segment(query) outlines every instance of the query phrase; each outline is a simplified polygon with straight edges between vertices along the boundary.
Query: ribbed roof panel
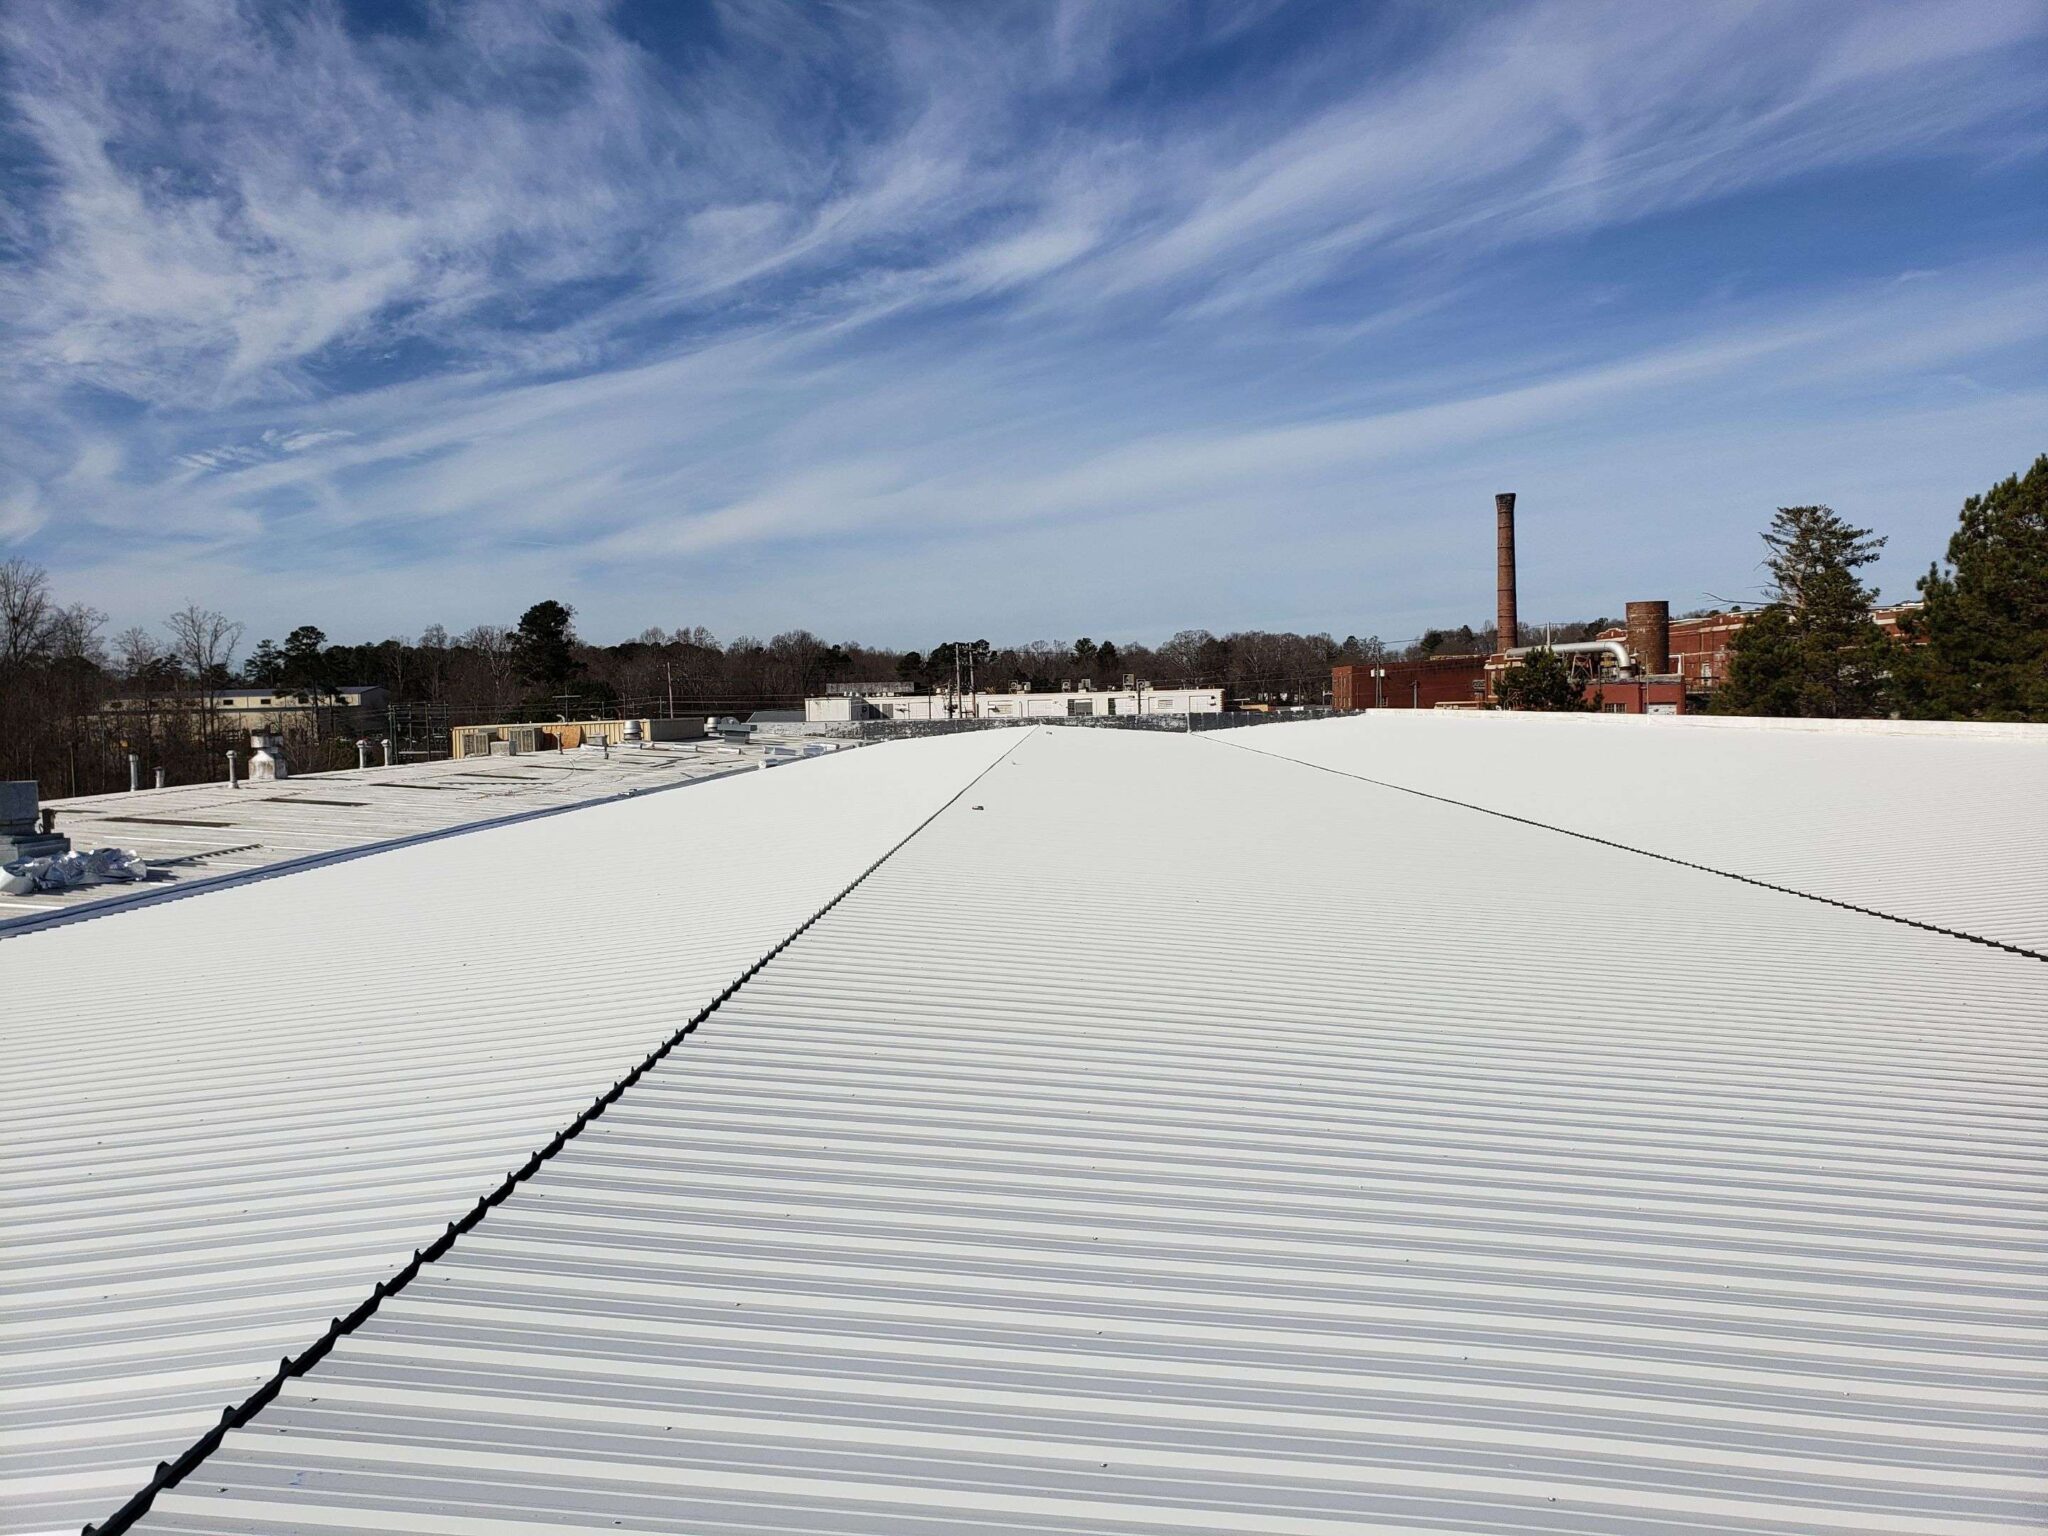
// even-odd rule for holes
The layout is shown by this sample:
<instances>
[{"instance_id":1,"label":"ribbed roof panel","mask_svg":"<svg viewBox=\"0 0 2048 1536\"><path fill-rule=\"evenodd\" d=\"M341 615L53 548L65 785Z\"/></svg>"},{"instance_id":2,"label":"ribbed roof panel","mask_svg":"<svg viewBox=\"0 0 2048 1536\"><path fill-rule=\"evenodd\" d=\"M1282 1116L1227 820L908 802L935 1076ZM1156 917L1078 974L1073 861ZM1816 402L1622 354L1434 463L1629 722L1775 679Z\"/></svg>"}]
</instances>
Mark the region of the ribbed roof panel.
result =
<instances>
[{"instance_id":1,"label":"ribbed roof panel","mask_svg":"<svg viewBox=\"0 0 2048 1536\"><path fill-rule=\"evenodd\" d=\"M1016 751L736 993L694 1036L157 1505L143 1528L160 1531L869 1533L1735 1533L2020 1533L2046 1520L2043 1247L2048 971L2039 962L1187 737L1049 730L1003 740ZM1630 916L1668 904L1690 914L1683 946L1630 932Z\"/></svg>"},{"instance_id":2,"label":"ribbed roof panel","mask_svg":"<svg viewBox=\"0 0 2048 1536\"><path fill-rule=\"evenodd\" d=\"M7 1462L0 1497L7 1529L71 1529L106 1516L276 1368L344 1314L995 757L1004 743L979 736L865 750L504 827L0 939L10 1002L0 1029L6 1073L0 1195L5 1204Z\"/></svg>"},{"instance_id":3,"label":"ribbed roof panel","mask_svg":"<svg viewBox=\"0 0 2048 1536\"><path fill-rule=\"evenodd\" d=\"M2048 727L1543 715L1505 712L1380 711L1330 720L1220 731L1219 739L1544 823L1881 912L2048 954ZM1672 909L1636 925L1642 936L1687 943L1688 914Z\"/></svg>"}]
</instances>

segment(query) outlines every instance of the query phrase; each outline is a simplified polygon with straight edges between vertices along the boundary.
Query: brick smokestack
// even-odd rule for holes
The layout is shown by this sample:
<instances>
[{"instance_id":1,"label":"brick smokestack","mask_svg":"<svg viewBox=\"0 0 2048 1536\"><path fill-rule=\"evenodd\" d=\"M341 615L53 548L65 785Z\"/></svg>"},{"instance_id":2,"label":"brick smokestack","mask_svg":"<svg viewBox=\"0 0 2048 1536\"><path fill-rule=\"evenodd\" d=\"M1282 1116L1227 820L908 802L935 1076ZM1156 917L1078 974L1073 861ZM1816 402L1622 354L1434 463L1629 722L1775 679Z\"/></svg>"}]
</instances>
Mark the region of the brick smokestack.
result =
<instances>
[{"instance_id":1,"label":"brick smokestack","mask_svg":"<svg viewBox=\"0 0 2048 1536\"><path fill-rule=\"evenodd\" d=\"M1497 647L1503 651L1518 644L1518 631L1514 513L1516 498L1515 493L1498 493L1496 497L1497 536Z\"/></svg>"},{"instance_id":2,"label":"brick smokestack","mask_svg":"<svg viewBox=\"0 0 2048 1536\"><path fill-rule=\"evenodd\" d=\"M1631 601L1626 604L1627 647L1642 673L1661 675L1668 673L1670 656L1669 605L1665 600Z\"/></svg>"}]
</instances>

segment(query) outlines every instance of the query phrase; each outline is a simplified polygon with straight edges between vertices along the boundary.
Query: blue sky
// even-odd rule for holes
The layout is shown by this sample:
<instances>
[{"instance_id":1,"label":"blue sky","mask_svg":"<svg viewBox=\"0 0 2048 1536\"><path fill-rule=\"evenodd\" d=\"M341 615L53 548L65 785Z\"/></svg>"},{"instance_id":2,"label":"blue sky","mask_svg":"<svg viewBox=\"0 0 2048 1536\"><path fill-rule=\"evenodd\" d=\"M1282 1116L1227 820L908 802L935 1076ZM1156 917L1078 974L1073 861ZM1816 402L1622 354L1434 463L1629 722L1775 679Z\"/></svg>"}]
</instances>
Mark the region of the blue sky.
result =
<instances>
[{"instance_id":1,"label":"blue sky","mask_svg":"<svg viewBox=\"0 0 2048 1536\"><path fill-rule=\"evenodd\" d=\"M2048 451L2048 8L2013 0L1750 4L860 3L69 4L13 0L0 13L0 550L49 565L62 595L144 624L195 598L273 634L305 621L349 640L508 620L544 595L574 602L592 639L701 623L723 636L795 627L907 646L949 636L1158 638L1188 625L1407 636L1491 612L1491 493L1519 491L1524 615L1566 618L1665 595L1680 609L1756 592L1759 531L1775 505L1820 500L1891 537L1879 579L1897 597L1941 549L1961 498Z\"/></svg>"}]
</instances>

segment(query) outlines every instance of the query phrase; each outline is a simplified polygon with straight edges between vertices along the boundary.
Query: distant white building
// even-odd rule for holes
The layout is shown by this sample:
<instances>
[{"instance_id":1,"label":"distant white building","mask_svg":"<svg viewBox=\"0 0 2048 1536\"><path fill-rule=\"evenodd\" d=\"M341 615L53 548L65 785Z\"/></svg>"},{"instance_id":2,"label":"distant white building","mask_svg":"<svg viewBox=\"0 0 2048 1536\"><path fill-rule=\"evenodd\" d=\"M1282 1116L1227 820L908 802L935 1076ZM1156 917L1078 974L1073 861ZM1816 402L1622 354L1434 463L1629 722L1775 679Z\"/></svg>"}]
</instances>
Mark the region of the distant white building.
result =
<instances>
[{"instance_id":1,"label":"distant white building","mask_svg":"<svg viewBox=\"0 0 2048 1536\"><path fill-rule=\"evenodd\" d=\"M805 701L806 723L900 720L923 721L959 718L1005 719L1045 719L1095 716L1216 714L1224 710L1225 691L1219 687L1153 689L1142 685L1129 689L1044 692L981 692L966 694L852 695L811 698Z\"/></svg>"},{"instance_id":2,"label":"distant white building","mask_svg":"<svg viewBox=\"0 0 2048 1536\"><path fill-rule=\"evenodd\" d=\"M224 723L248 730L274 729L290 720L300 721L323 709L361 710L376 713L388 708L388 691L380 685L358 684L317 690L281 685L228 685L193 693L170 691L155 697L130 696L107 699L104 710L123 713L168 713L208 708Z\"/></svg>"}]
</instances>

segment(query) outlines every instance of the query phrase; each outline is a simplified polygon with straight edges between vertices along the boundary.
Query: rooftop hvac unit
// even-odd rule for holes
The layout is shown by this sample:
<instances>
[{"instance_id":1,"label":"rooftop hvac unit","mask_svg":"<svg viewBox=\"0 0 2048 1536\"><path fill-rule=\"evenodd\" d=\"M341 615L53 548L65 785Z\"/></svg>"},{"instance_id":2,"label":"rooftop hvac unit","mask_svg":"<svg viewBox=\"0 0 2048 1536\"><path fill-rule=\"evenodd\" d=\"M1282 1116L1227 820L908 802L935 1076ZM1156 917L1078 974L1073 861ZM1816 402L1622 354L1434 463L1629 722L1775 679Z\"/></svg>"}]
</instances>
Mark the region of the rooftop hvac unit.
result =
<instances>
[{"instance_id":1,"label":"rooftop hvac unit","mask_svg":"<svg viewBox=\"0 0 2048 1536\"><path fill-rule=\"evenodd\" d=\"M462 728L457 731L457 756L461 758L489 755L492 732L484 728Z\"/></svg>"},{"instance_id":2,"label":"rooftop hvac unit","mask_svg":"<svg viewBox=\"0 0 2048 1536\"><path fill-rule=\"evenodd\" d=\"M539 750L540 727L532 725L514 725L506 727L506 738L511 744L511 750L514 755L533 753Z\"/></svg>"}]
</instances>

